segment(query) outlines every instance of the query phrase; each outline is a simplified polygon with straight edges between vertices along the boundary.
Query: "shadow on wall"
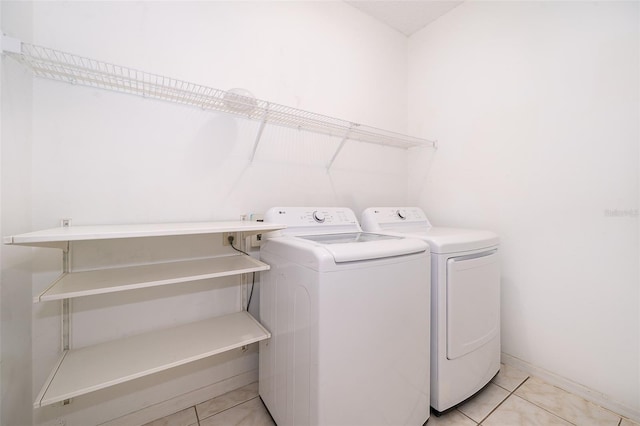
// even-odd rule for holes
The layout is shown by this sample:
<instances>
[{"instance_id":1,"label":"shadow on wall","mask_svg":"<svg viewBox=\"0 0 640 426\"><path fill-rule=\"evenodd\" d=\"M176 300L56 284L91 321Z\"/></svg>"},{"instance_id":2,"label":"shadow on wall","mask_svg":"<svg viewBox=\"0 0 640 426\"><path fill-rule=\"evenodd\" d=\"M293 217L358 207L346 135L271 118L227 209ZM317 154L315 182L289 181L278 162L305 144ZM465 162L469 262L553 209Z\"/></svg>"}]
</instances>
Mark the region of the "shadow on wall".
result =
<instances>
[{"instance_id":1,"label":"shadow on wall","mask_svg":"<svg viewBox=\"0 0 640 426\"><path fill-rule=\"evenodd\" d=\"M436 149L426 147L422 148L410 148L408 151L408 205L421 205L421 202L425 196L425 191L428 186L431 168L432 168L438 152L441 148Z\"/></svg>"},{"instance_id":2,"label":"shadow on wall","mask_svg":"<svg viewBox=\"0 0 640 426\"><path fill-rule=\"evenodd\" d=\"M346 142L330 168L328 167L341 142L340 138L274 126L266 126L259 142L255 145L258 127L255 122L239 119L236 146L226 162L221 163L216 171L220 181L212 183L210 195L218 201L217 208L229 208L235 211L260 212L274 205L346 205L358 210L374 204L386 203L405 204L407 192L407 161L408 151L353 141ZM255 155L251 162L254 146L256 146Z\"/></svg>"}]
</instances>

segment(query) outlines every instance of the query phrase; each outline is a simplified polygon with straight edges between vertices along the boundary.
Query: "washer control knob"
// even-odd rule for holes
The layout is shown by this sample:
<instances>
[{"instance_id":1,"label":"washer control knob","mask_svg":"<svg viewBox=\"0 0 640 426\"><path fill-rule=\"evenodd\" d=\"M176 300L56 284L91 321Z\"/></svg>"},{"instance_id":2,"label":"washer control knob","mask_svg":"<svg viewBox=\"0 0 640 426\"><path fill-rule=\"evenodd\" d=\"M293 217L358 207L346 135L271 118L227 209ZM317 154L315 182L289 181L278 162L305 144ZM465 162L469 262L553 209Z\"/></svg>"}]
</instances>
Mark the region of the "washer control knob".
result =
<instances>
[{"instance_id":1,"label":"washer control knob","mask_svg":"<svg viewBox=\"0 0 640 426\"><path fill-rule=\"evenodd\" d=\"M325 216L322 212L316 211L314 211L312 215L313 219L317 222L319 223L323 223L325 220Z\"/></svg>"},{"instance_id":2,"label":"washer control knob","mask_svg":"<svg viewBox=\"0 0 640 426\"><path fill-rule=\"evenodd\" d=\"M399 209L396 213L399 218L403 220L405 220L407 217L405 210Z\"/></svg>"}]
</instances>

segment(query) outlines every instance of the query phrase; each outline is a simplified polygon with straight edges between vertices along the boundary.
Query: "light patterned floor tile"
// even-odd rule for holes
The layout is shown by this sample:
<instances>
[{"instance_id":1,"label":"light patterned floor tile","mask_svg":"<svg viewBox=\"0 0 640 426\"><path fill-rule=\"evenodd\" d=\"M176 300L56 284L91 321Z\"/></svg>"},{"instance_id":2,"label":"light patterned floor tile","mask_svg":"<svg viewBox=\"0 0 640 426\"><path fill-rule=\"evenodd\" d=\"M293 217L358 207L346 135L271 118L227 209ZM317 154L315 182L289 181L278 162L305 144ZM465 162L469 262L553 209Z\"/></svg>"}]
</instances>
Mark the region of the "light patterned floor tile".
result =
<instances>
[{"instance_id":1,"label":"light patterned floor tile","mask_svg":"<svg viewBox=\"0 0 640 426\"><path fill-rule=\"evenodd\" d=\"M511 392L524 382L529 376L528 374L508 365L502 364L500 370L496 377L493 378L492 382L497 385Z\"/></svg>"},{"instance_id":2,"label":"light patterned floor tile","mask_svg":"<svg viewBox=\"0 0 640 426\"><path fill-rule=\"evenodd\" d=\"M618 426L621 417L611 412L581 398L534 377L530 377L515 393L517 395L579 426L595 425L604 426Z\"/></svg>"},{"instance_id":3,"label":"light patterned floor tile","mask_svg":"<svg viewBox=\"0 0 640 426\"><path fill-rule=\"evenodd\" d=\"M431 414L427 426L475 426L482 420L481 426L569 426L573 424L580 426L640 426L640 424L620 416L534 377L527 378L526 374L507 366L501 366L501 377L497 377L482 392L457 409L449 412L440 417ZM258 383L254 383L200 404L196 407L192 407L149 423L143 426L197 426L200 417L200 426L276 426L258 396ZM509 387L517 390L514 395L509 395Z\"/></svg>"},{"instance_id":4,"label":"light patterned floor tile","mask_svg":"<svg viewBox=\"0 0 640 426\"><path fill-rule=\"evenodd\" d=\"M165 417L146 424L143 426L187 426L198 425L198 420L194 406Z\"/></svg>"},{"instance_id":5,"label":"light patterned floor tile","mask_svg":"<svg viewBox=\"0 0 640 426\"><path fill-rule=\"evenodd\" d=\"M197 405L196 408L198 416L201 420L240 404L252 399L258 396L258 383L255 382L217 397Z\"/></svg>"},{"instance_id":6,"label":"light patterned floor tile","mask_svg":"<svg viewBox=\"0 0 640 426\"><path fill-rule=\"evenodd\" d=\"M522 399L514 395L512 395L493 412L482 424L484 426L570 426L570 423L529 402Z\"/></svg>"},{"instance_id":7,"label":"light patterned floor tile","mask_svg":"<svg viewBox=\"0 0 640 426\"><path fill-rule=\"evenodd\" d=\"M439 417L437 417L432 413L427 423L427 426L476 426L476 422L473 421L464 415L460 412L456 410L451 411L446 413Z\"/></svg>"},{"instance_id":8,"label":"light patterned floor tile","mask_svg":"<svg viewBox=\"0 0 640 426\"><path fill-rule=\"evenodd\" d=\"M480 422L503 401L509 396L509 392L506 390L494 384L490 383L478 394L458 408L458 410L475 421Z\"/></svg>"},{"instance_id":9,"label":"light patterned floor tile","mask_svg":"<svg viewBox=\"0 0 640 426\"><path fill-rule=\"evenodd\" d=\"M200 426L276 426L271 418L259 397L255 398L215 415L200 421Z\"/></svg>"}]
</instances>

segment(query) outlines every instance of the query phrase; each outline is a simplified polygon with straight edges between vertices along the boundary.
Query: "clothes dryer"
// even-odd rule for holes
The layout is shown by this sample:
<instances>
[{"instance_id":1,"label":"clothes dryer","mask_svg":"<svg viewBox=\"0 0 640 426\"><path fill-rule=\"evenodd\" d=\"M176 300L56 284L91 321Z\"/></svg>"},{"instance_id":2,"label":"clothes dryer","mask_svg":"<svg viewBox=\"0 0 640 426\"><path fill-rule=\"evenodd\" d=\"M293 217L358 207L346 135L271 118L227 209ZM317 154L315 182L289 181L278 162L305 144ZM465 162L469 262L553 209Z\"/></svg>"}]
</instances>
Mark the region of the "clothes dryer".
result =
<instances>
[{"instance_id":1,"label":"clothes dryer","mask_svg":"<svg viewBox=\"0 0 640 426\"><path fill-rule=\"evenodd\" d=\"M270 265L270 270L261 273L260 292L260 320L273 336L259 345L259 394L278 426L294 425L345 426L368 425L422 425L429 419L429 367L425 360L429 358L429 288L425 285L430 275L429 246L423 240L362 232L354 213L348 208L278 207L266 212L263 220L287 225L286 229L265 236L260 253L261 259Z\"/></svg>"},{"instance_id":2,"label":"clothes dryer","mask_svg":"<svg viewBox=\"0 0 640 426\"><path fill-rule=\"evenodd\" d=\"M471 397L484 387L498 373L500 366L500 266L497 235L489 231L433 227L422 210L416 207L379 207L366 209L361 216L362 228L367 231L418 237L429 243L431 248L431 405L437 414L449 409Z\"/></svg>"}]
</instances>

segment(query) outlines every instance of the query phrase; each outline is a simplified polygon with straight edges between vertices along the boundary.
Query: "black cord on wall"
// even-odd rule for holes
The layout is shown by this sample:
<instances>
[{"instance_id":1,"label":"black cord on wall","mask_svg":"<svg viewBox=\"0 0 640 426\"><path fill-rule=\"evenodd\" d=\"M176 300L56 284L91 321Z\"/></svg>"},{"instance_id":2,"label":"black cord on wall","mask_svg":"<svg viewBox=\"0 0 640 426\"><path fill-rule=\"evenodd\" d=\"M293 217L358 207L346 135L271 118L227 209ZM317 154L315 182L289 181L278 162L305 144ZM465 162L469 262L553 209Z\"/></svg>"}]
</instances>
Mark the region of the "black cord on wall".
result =
<instances>
[{"instance_id":1,"label":"black cord on wall","mask_svg":"<svg viewBox=\"0 0 640 426\"><path fill-rule=\"evenodd\" d=\"M246 311L248 312L252 298L255 282L255 272L253 272L252 279L252 283L250 292L247 304ZM237 248L233 245L234 239L235 239L233 235L229 235L227 238L230 245L235 251L239 252L248 256L250 256L248 253Z\"/></svg>"}]
</instances>

